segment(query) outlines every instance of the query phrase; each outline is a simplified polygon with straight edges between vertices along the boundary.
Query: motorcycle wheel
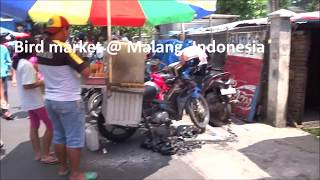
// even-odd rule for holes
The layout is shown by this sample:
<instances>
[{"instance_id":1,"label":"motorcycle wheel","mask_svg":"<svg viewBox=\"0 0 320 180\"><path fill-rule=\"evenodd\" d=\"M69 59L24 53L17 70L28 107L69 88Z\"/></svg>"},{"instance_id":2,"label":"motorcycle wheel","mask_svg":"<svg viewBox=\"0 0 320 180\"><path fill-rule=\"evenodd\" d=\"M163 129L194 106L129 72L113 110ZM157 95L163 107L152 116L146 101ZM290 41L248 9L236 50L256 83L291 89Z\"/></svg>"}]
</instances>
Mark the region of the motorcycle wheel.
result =
<instances>
[{"instance_id":1,"label":"motorcycle wheel","mask_svg":"<svg viewBox=\"0 0 320 180\"><path fill-rule=\"evenodd\" d=\"M105 120L104 116L100 113L97 120L97 125L99 133L104 137L114 142L123 142L129 138L134 134L137 129L138 128L120 126L114 125L105 125Z\"/></svg>"},{"instance_id":2,"label":"motorcycle wheel","mask_svg":"<svg viewBox=\"0 0 320 180\"><path fill-rule=\"evenodd\" d=\"M188 101L186 107L186 111L189 115L192 121L197 128L199 128L200 132L205 132L205 131L210 119L210 114L208 105L205 99L201 94L199 97L200 98L193 98Z\"/></svg>"},{"instance_id":3,"label":"motorcycle wheel","mask_svg":"<svg viewBox=\"0 0 320 180\"><path fill-rule=\"evenodd\" d=\"M89 112L88 105L88 98L89 100L88 93L88 89L83 88L81 91L81 97L84 104L86 114L87 113Z\"/></svg>"},{"instance_id":4,"label":"motorcycle wheel","mask_svg":"<svg viewBox=\"0 0 320 180\"><path fill-rule=\"evenodd\" d=\"M211 92L206 95L206 99L209 105L210 113L210 118L209 125L216 127L219 127L227 123L230 117L230 109L228 103L222 103L219 98L217 94L215 92Z\"/></svg>"},{"instance_id":5,"label":"motorcycle wheel","mask_svg":"<svg viewBox=\"0 0 320 180\"><path fill-rule=\"evenodd\" d=\"M98 117L100 112L101 112L102 96L102 94L98 92L96 92L92 94L89 98L87 102L87 107L88 111L90 114L92 116L96 118ZM99 108L100 106L100 110Z\"/></svg>"}]
</instances>

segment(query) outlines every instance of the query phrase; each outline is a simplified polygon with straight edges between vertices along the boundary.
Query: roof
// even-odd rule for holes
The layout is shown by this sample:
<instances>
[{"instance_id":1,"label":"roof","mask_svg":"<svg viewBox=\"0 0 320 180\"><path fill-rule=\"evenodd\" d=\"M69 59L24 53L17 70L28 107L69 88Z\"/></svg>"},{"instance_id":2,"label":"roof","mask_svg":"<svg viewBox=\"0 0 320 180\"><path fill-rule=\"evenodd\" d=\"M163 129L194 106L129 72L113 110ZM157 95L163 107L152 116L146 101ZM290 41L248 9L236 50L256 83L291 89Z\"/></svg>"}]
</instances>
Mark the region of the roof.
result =
<instances>
[{"instance_id":1,"label":"roof","mask_svg":"<svg viewBox=\"0 0 320 180\"><path fill-rule=\"evenodd\" d=\"M189 32L190 35L202 34L211 33L215 33L233 29L237 27L250 26L255 26L266 25L270 23L267 18L259 18L261 19L256 19L239 21L210 27L197 29ZM298 24L307 23L320 23L320 11L311 12L303 13L297 13L299 14L286 10L282 11L287 13L285 14L290 14L291 18L290 19L292 23L300 23Z\"/></svg>"},{"instance_id":2,"label":"roof","mask_svg":"<svg viewBox=\"0 0 320 180\"><path fill-rule=\"evenodd\" d=\"M211 16L211 19L235 19L241 17L238 15L233 15L219 14L214 14L207 16L202 19L209 19Z\"/></svg>"},{"instance_id":3,"label":"roof","mask_svg":"<svg viewBox=\"0 0 320 180\"><path fill-rule=\"evenodd\" d=\"M200 29L188 34L198 34L213 33L220 32L233 29L234 28L242 26L252 26L267 25L268 23L268 18L262 18L258 19L246 20L234 22L220 25L209 27Z\"/></svg>"},{"instance_id":4,"label":"roof","mask_svg":"<svg viewBox=\"0 0 320 180\"><path fill-rule=\"evenodd\" d=\"M320 20L320 11L317 11L313 12L301 13L294 15L296 16L291 17L291 22L296 23L307 23L318 22L319 24Z\"/></svg>"}]
</instances>

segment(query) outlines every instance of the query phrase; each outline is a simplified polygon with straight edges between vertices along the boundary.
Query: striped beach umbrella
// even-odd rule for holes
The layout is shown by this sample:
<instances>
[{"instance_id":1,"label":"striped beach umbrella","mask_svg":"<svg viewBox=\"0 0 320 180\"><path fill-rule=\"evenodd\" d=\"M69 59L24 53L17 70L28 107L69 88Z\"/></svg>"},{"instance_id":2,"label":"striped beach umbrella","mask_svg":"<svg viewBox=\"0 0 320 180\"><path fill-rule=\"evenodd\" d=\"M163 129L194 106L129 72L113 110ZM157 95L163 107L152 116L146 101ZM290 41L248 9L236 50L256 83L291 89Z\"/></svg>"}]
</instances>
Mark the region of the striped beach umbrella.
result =
<instances>
[{"instance_id":1,"label":"striped beach umbrella","mask_svg":"<svg viewBox=\"0 0 320 180\"><path fill-rule=\"evenodd\" d=\"M107 13L111 15L111 26L119 26L140 27L147 24L152 25L156 25L183 22L190 22L195 18L199 18L214 13L216 6L216 0L59 0L55 1L51 0L1 0L1 15L8 15L17 19L24 20L29 16L34 22L47 22L49 18L55 15L60 15L65 17L72 25L82 25L90 23L96 26L104 26L108 25ZM107 12L107 2L110 1L110 12Z\"/></svg>"}]
</instances>

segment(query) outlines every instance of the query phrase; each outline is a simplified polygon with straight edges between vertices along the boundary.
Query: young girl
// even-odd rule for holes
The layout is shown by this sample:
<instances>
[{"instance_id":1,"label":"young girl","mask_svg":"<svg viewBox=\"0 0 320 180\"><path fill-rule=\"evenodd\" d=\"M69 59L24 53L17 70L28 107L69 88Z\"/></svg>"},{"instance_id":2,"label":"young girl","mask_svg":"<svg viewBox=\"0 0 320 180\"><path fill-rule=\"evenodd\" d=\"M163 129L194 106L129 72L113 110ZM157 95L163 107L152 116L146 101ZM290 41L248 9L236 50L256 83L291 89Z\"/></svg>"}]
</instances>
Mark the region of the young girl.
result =
<instances>
[{"instance_id":1,"label":"young girl","mask_svg":"<svg viewBox=\"0 0 320 180\"><path fill-rule=\"evenodd\" d=\"M30 129L30 137L35 155L35 159L47 164L55 164L59 161L50 154L50 147L52 140L53 133L51 120L48 117L47 112L45 108L40 87L43 86L43 81L40 81L37 77L37 73L29 59L33 56L32 52L23 51L23 52L17 54L17 56L13 62L13 68L16 69L16 75L18 92L20 96L21 104L22 108L28 112L30 119L31 128ZM40 119L45 124L46 128L43 138L43 148L41 149L40 145L40 141L38 131L40 124ZM34 41L30 39L24 39L20 41L23 42L23 47L26 47L25 44L32 44Z\"/></svg>"}]
</instances>

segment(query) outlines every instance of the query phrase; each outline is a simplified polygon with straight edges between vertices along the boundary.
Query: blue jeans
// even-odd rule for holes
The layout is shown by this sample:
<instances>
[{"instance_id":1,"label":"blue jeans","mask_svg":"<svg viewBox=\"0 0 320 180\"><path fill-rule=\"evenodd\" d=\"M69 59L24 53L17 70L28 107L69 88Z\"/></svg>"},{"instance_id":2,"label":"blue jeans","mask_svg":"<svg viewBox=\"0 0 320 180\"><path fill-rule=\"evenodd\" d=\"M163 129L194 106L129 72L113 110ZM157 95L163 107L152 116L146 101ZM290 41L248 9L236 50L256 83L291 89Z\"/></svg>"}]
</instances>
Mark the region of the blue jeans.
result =
<instances>
[{"instance_id":1,"label":"blue jeans","mask_svg":"<svg viewBox=\"0 0 320 180\"><path fill-rule=\"evenodd\" d=\"M65 144L69 148L80 148L84 147L85 139L85 115L83 105L80 100L78 101L58 101L46 100L46 106L48 113L53 125L54 135L53 140L54 144Z\"/></svg>"}]
</instances>

